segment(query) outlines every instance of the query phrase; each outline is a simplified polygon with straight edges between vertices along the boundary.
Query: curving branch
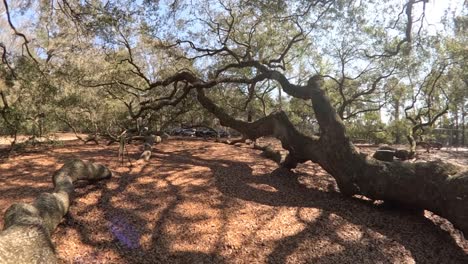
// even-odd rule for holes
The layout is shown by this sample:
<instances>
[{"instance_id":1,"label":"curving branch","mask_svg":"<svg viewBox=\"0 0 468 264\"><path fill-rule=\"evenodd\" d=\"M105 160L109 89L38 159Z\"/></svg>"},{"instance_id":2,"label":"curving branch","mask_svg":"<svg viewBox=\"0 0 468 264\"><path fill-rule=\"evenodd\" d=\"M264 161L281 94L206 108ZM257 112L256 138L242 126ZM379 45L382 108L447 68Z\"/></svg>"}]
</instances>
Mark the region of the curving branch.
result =
<instances>
[{"instance_id":1,"label":"curving branch","mask_svg":"<svg viewBox=\"0 0 468 264\"><path fill-rule=\"evenodd\" d=\"M221 108L213 103L204 93L202 89L197 89L197 97L202 106L219 118L221 124L236 129L251 139L255 139L261 136L274 136L280 140L283 147L290 152L284 163L285 167L292 168L299 162L310 160L317 163L334 177L341 192L348 196L357 194L366 196L371 199L410 206L417 209L426 209L445 217L464 233L468 232L468 171L463 171L456 167L442 162L416 163L388 162L379 161L358 152L347 136L345 126L332 105L328 97L321 88L321 78L317 76L312 77L305 86L290 84L285 76L278 72L269 70L252 62L251 66L261 70L271 79L276 80L289 95L304 99L310 99L321 130L320 138L308 137L298 132L291 123L284 112L278 112L253 122L246 122L235 119L230 116Z\"/></svg>"},{"instance_id":2,"label":"curving branch","mask_svg":"<svg viewBox=\"0 0 468 264\"><path fill-rule=\"evenodd\" d=\"M289 155L296 158L299 162L303 162L307 161L300 157L304 157L307 156L307 160L318 161L319 152L314 153L314 149L317 149L318 141L318 137L308 137L299 132L290 121L284 111L275 112L254 122L247 122L233 118L223 109L215 104L212 100L205 95L204 90L199 88L197 91L197 98L201 105L219 119L221 125L230 127L240 132L248 139L254 140L261 137L268 136L274 136L282 142L282 147L289 151Z\"/></svg>"},{"instance_id":3,"label":"curving branch","mask_svg":"<svg viewBox=\"0 0 468 264\"><path fill-rule=\"evenodd\" d=\"M403 13L405 13L406 17L405 33L405 37L397 43L397 45L394 50L387 49L381 54L377 54L371 55L364 51L366 57L371 58L387 58L395 56L399 54L403 47L407 42L410 46L413 40L412 35L413 23L420 21L422 22L418 30L418 36L422 29L423 20L425 16L425 12L426 4L429 0L409 0L405 5L404 3L402 10L398 16L397 19L391 28L394 29L399 21ZM413 22L413 9L414 5L421 2L423 3L423 11L419 19Z\"/></svg>"},{"instance_id":4,"label":"curving branch","mask_svg":"<svg viewBox=\"0 0 468 264\"><path fill-rule=\"evenodd\" d=\"M433 126L436 121L443 115L447 113L449 109L448 99L443 109L437 110L433 108L433 95L446 69L451 64L444 64L436 71L433 69L425 76L423 81L417 89L416 94L412 98L411 104L404 108L405 118L410 121L412 125L407 136L409 142L410 152L414 154L416 151L416 142L415 137L418 133L423 132L425 128ZM417 114L413 115L409 112L417 107L416 105L421 96L424 96L424 100L425 106L419 108ZM432 81L431 79L430 78L435 75ZM444 92L442 88L442 93L446 96Z\"/></svg>"},{"instance_id":5,"label":"curving branch","mask_svg":"<svg viewBox=\"0 0 468 264\"><path fill-rule=\"evenodd\" d=\"M143 73L142 69L138 66L134 60L134 58L131 46L127 38L121 31L119 28L118 30L120 37L121 35L122 41L120 41L125 47L128 53L128 58L121 61L122 62L126 61L127 62L136 70L130 70L130 72L131 72L139 77L145 81L148 87L151 83L148 77Z\"/></svg>"},{"instance_id":6,"label":"curving branch","mask_svg":"<svg viewBox=\"0 0 468 264\"><path fill-rule=\"evenodd\" d=\"M12 21L10 12L7 0L3 0L3 2L5 9L6 14L8 23L10 27L13 31L15 35L21 37L23 40L23 47L25 48L28 55L36 64L39 64L37 60L35 59L30 50L28 44L31 42L27 39L26 35L18 31L16 27L14 25Z\"/></svg>"}]
</instances>

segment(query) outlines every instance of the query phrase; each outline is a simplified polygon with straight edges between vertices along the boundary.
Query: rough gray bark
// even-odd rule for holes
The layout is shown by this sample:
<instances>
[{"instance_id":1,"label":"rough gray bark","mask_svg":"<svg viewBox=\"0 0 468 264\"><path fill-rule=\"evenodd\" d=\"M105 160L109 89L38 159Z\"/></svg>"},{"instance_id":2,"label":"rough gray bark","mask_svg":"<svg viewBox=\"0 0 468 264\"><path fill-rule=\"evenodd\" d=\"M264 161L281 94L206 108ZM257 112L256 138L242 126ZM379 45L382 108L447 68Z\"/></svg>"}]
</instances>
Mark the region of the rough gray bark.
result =
<instances>
[{"instance_id":1,"label":"rough gray bark","mask_svg":"<svg viewBox=\"0 0 468 264\"><path fill-rule=\"evenodd\" d=\"M66 162L53 176L54 189L52 193L43 193L36 198L31 204L21 203L14 204L8 208L4 216L4 225L3 230L0 234L0 263L9 263L13 264L30 263L57 263L54 246L51 240L51 235L63 217L68 211L73 195L74 190L73 183L79 180L96 181L110 178L112 174L109 169L102 165L76 159L66 161Z\"/></svg>"}]
</instances>

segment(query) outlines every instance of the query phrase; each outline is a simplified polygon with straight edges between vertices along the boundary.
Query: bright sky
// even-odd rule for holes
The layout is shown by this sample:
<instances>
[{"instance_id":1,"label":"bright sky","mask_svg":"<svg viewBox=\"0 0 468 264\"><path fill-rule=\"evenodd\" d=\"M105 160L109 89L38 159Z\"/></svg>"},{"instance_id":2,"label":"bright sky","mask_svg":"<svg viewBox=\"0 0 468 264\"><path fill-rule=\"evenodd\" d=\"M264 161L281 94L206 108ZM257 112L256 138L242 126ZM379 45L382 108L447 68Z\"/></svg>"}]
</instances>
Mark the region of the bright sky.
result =
<instances>
[{"instance_id":1,"label":"bright sky","mask_svg":"<svg viewBox=\"0 0 468 264\"><path fill-rule=\"evenodd\" d=\"M446 9L448 9L458 15L462 13L464 5L464 0L430 0L426 5L426 20L429 25L428 29L433 30L437 29L438 30L443 30L443 25L440 23ZM403 4L403 0L399 0L402 2ZM418 5L421 7L423 5ZM417 11L420 12L420 10ZM466 10L466 5L465 8Z\"/></svg>"}]
</instances>

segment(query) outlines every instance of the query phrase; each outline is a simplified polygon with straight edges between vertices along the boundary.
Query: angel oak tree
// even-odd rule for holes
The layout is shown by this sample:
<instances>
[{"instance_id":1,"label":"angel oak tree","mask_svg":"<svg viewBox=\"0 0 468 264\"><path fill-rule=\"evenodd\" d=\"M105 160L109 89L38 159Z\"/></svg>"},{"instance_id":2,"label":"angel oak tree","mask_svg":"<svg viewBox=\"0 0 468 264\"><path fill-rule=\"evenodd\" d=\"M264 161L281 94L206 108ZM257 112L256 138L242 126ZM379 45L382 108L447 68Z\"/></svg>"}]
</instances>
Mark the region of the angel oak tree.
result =
<instances>
[{"instance_id":1,"label":"angel oak tree","mask_svg":"<svg viewBox=\"0 0 468 264\"><path fill-rule=\"evenodd\" d=\"M281 165L290 169L305 161L311 161L318 164L332 176L336 181L341 193L347 196L362 195L374 200L381 200L394 204L399 204L418 209L426 209L446 218L464 233L468 233L468 172L453 165L439 161L410 163L401 161L387 162L380 161L357 151L347 135L345 126L334 108L325 92L320 88L321 78L317 76L311 77L305 85L292 84L280 71L272 70L259 62L249 61L229 66L240 68L252 67L258 70L258 74L254 79L266 78L277 81L284 91L291 96L305 100L310 100L321 131L319 136L307 136L297 130L283 111L275 112L265 117L252 122L247 122L233 118L206 95L204 90L217 84L220 80L205 81L190 73L179 74L179 81L184 81L189 84L189 89L197 89L197 98L200 104L220 120L221 125L230 127L239 131L247 138L253 140L265 136L272 136L280 140L283 148L290 152ZM252 79L245 79L246 84Z\"/></svg>"}]
</instances>

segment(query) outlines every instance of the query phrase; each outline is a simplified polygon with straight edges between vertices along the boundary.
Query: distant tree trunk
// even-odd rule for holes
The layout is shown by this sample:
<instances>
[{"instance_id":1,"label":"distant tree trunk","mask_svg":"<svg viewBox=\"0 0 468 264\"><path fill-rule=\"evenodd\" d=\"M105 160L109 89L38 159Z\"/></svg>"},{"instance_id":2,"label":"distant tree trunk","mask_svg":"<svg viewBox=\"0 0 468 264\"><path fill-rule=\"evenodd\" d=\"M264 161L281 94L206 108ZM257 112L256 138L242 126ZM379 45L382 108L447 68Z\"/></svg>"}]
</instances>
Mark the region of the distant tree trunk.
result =
<instances>
[{"instance_id":1,"label":"distant tree trunk","mask_svg":"<svg viewBox=\"0 0 468 264\"><path fill-rule=\"evenodd\" d=\"M445 108L441 111L434 115L430 116L428 120L424 122L422 121L422 117L419 113L417 117L418 118L413 118L408 115L406 111L405 111L406 115L406 117L412 124L413 125L409 131L407 138L409 142L410 148L410 155L413 156L416 152L416 147L417 143L415 139L417 136L419 141L423 141L422 133L424 133L425 129L425 128L433 126L436 121L445 114L446 114L449 108L447 103ZM404 110L406 110L410 109L408 108Z\"/></svg>"},{"instance_id":2,"label":"distant tree trunk","mask_svg":"<svg viewBox=\"0 0 468 264\"><path fill-rule=\"evenodd\" d=\"M397 99L395 101L395 109L394 118L396 126L395 143L396 144L401 144L401 134L399 121L400 117L400 101L401 100Z\"/></svg>"},{"instance_id":3,"label":"distant tree trunk","mask_svg":"<svg viewBox=\"0 0 468 264\"><path fill-rule=\"evenodd\" d=\"M9 136L13 138L13 140L10 144L8 151L9 155L10 154L15 150L15 145L16 147L17 141L18 132L17 130L13 130L15 131Z\"/></svg>"},{"instance_id":4,"label":"distant tree trunk","mask_svg":"<svg viewBox=\"0 0 468 264\"><path fill-rule=\"evenodd\" d=\"M251 106L249 105L247 113L247 120L248 122L252 122L253 116L253 110Z\"/></svg>"},{"instance_id":5,"label":"distant tree trunk","mask_svg":"<svg viewBox=\"0 0 468 264\"><path fill-rule=\"evenodd\" d=\"M44 123L45 115L41 116L39 116L38 124L39 128L39 137L43 137L44 133Z\"/></svg>"},{"instance_id":6,"label":"distant tree trunk","mask_svg":"<svg viewBox=\"0 0 468 264\"><path fill-rule=\"evenodd\" d=\"M410 132L407 136L408 141L409 145L409 151L411 156L414 156L416 153L416 149L417 143L413 135L413 132Z\"/></svg>"},{"instance_id":7,"label":"distant tree trunk","mask_svg":"<svg viewBox=\"0 0 468 264\"><path fill-rule=\"evenodd\" d=\"M14 150L16 142L17 142L17 135L19 131L19 125L20 121L18 117L12 117L8 114L10 107L7 98L5 94L1 89L0 91L0 97L3 104L3 106L0 110L0 116L2 117L11 137L13 137L13 141L11 142L10 147L8 152L10 153Z\"/></svg>"},{"instance_id":8,"label":"distant tree trunk","mask_svg":"<svg viewBox=\"0 0 468 264\"><path fill-rule=\"evenodd\" d=\"M73 195L74 190L73 183L79 180L95 181L110 178L112 174L105 166L81 160L69 160L53 176L54 191L51 193L43 193L36 198L31 204L20 203L11 205L5 213L3 230L0 234L0 263L4 264L41 263L58 263L57 259L55 255L55 249L51 240L51 235L63 217L68 211Z\"/></svg>"},{"instance_id":9,"label":"distant tree trunk","mask_svg":"<svg viewBox=\"0 0 468 264\"><path fill-rule=\"evenodd\" d=\"M320 137L309 137L298 131L290 121L284 112L280 111L250 123L235 119L227 114L223 109L219 107L205 95L203 89L198 89L198 101L209 111L220 119L221 124L235 129L253 140L263 136L274 136L280 140L284 149L290 151L282 166L293 168L299 163L309 160L318 164L334 177L341 192L348 197L357 194L376 200L382 200L396 204L403 204L418 209L426 209L447 218L458 228L468 234L468 171L460 172L458 168L442 162L412 163L392 162L383 162L358 152L347 136L345 127L325 93L319 86L319 78L315 77L311 78L306 86L292 85L285 76L276 71L264 71L269 77L278 81L286 93L292 96L306 100L311 100L321 132Z\"/></svg>"},{"instance_id":10,"label":"distant tree trunk","mask_svg":"<svg viewBox=\"0 0 468 264\"><path fill-rule=\"evenodd\" d=\"M461 134L462 132L461 141L461 145L465 146L466 142L465 143L466 138L465 140L466 135L465 126L465 121L466 113L465 106L462 106L462 110L461 125L461 131L462 129Z\"/></svg>"},{"instance_id":11,"label":"distant tree trunk","mask_svg":"<svg viewBox=\"0 0 468 264\"><path fill-rule=\"evenodd\" d=\"M458 146L460 142L459 129L459 118L458 109L456 106L454 113L454 124L455 132L454 145L457 146Z\"/></svg>"},{"instance_id":12,"label":"distant tree trunk","mask_svg":"<svg viewBox=\"0 0 468 264\"><path fill-rule=\"evenodd\" d=\"M278 110L281 111L283 110L282 95L282 90L279 86L278 89L278 101L279 105Z\"/></svg>"}]
</instances>

